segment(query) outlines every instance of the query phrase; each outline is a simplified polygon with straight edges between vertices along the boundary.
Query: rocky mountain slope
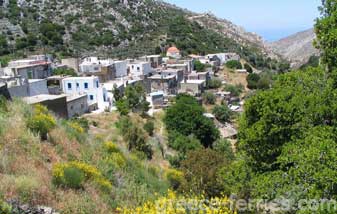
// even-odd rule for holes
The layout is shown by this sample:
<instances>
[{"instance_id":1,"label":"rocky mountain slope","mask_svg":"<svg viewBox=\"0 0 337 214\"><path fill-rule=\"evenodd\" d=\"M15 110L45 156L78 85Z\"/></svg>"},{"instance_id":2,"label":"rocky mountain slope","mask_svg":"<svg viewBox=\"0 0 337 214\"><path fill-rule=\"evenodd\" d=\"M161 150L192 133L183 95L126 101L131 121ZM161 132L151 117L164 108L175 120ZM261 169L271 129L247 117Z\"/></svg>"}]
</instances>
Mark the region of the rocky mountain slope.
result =
<instances>
[{"instance_id":1,"label":"rocky mountain slope","mask_svg":"<svg viewBox=\"0 0 337 214\"><path fill-rule=\"evenodd\" d=\"M264 60L271 56L271 52L265 46L262 39L255 34L250 33L226 20L219 19L212 15L201 15L188 11L158 0L74 0L70 1L62 0L28 0L8 0L0 2L0 56L15 52L27 53L27 51L44 50L52 51L66 55L75 55L82 56L96 54L96 55L122 58L164 52L168 46L175 45L187 54L194 53L199 54L223 51L231 51L239 53L253 64L257 64L261 67L265 66Z\"/></svg>"},{"instance_id":2,"label":"rocky mountain slope","mask_svg":"<svg viewBox=\"0 0 337 214\"><path fill-rule=\"evenodd\" d=\"M272 49L288 60L293 62L295 66L297 66L303 64L307 62L311 56L320 54L318 50L314 48L313 43L313 42L315 38L315 34L313 29L310 29L305 31L297 33L288 37L275 42L269 44L270 48Z\"/></svg>"}]
</instances>

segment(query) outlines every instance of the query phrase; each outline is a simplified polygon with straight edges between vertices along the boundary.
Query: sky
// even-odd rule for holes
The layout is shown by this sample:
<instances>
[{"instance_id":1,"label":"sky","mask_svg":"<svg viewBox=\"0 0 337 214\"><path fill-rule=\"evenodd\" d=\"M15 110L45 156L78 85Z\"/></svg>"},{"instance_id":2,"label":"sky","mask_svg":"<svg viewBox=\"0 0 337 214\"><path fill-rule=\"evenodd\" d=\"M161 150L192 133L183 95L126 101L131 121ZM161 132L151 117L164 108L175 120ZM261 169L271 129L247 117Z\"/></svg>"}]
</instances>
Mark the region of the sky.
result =
<instances>
[{"instance_id":1,"label":"sky","mask_svg":"<svg viewBox=\"0 0 337 214\"><path fill-rule=\"evenodd\" d=\"M192 11L201 13L210 11L217 16L231 21L235 24L243 27L248 31L254 32L262 36L266 41L275 41L290 35L313 27L314 21L319 15L318 7L321 5L321 0L165 0L165 1L187 9Z\"/></svg>"}]
</instances>

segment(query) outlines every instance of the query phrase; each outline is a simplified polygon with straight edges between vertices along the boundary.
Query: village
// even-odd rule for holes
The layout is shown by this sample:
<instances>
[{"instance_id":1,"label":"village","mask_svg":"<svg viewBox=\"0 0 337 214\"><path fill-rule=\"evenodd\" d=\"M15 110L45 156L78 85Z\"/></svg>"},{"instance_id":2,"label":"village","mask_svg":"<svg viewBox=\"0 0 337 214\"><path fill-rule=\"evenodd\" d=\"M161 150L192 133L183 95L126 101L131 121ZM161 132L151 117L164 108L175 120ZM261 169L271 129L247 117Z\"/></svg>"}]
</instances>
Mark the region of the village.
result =
<instances>
[{"instance_id":1,"label":"village","mask_svg":"<svg viewBox=\"0 0 337 214\"><path fill-rule=\"evenodd\" d=\"M9 99L19 97L30 105L41 104L45 106L59 117L68 119L86 114L95 114L117 110L113 91L117 90L122 94L127 86L133 86L140 83L144 88L147 95L146 99L150 104L149 115L168 107L172 98L179 94L184 93L194 96L203 104L203 93L211 93L219 103L227 105L231 111L239 113L243 111L243 97L238 94L232 93L224 88L229 78L221 72L228 61L240 61L240 56L235 53L225 53L209 54L204 56L194 55L182 57L180 51L175 46L167 49L166 57L159 55L152 55L140 57L136 59L116 60L108 58L104 59L97 57L86 57L82 59L74 58L67 58L60 60L53 59L51 55L32 55L25 59L10 61L7 67L0 68L0 93ZM219 122L211 112L207 112L203 115L215 121L223 138L236 139L237 132L235 124ZM68 75L57 75L53 72L58 69L70 69L76 72L76 76ZM232 73L238 73L245 76L248 70L243 69L235 69ZM219 82L217 87L211 87L215 82Z\"/></svg>"}]
</instances>

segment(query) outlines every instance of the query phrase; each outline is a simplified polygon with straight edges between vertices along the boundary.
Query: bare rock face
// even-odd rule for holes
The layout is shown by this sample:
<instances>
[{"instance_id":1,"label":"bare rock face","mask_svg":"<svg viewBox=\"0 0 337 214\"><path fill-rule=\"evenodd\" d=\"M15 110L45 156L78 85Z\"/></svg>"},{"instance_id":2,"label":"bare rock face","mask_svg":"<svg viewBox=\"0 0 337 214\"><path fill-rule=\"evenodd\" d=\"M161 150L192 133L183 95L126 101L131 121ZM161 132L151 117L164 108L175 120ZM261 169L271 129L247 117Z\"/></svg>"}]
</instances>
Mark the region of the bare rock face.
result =
<instances>
[{"instance_id":1,"label":"bare rock face","mask_svg":"<svg viewBox=\"0 0 337 214\"><path fill-rule=\"evenodd\" d=\"M310 56L317 55L319 54L319 50L318 50L313 46L313 42L316 37L316 36L313 29L308 29L310 30L303 31L280 40L269 44L270 48L281 55L282 56L292 62L293 62L294 67L300 66L301 65L307 62L310 57Z\"/></svg>"}]
</instances>

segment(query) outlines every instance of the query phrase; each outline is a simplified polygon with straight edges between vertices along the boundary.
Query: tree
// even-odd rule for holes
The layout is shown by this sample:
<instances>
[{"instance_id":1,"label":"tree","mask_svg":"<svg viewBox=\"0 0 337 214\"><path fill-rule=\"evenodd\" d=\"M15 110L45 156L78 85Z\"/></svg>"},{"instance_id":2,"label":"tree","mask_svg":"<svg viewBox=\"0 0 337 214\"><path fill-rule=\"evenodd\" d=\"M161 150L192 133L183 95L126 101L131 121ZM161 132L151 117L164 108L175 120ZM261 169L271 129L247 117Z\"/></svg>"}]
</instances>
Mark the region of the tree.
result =
<instances>
[{"instance_id":1,"label":"tree","mask_svg":"<svg viewBox=\"0 0 337 214\"><path fill-rule=\"evenodd\" d=\"M259 87L257 86L260 79L260 76L259 75L254 73L250 73L250 75L249 73L246 79L247 81L247 87L250 89L256 89Z\"/></svg>"},{"instance_id":2,"label":"tree","mask_svg":"<svg viewBox=\"0 0 337 214\"><path fill-rule=\"evenodd\" d=\"M168 142L169 142L169 146L184 155L189 151L197 149L202 147L200 141L197 139L192 135L186 136L181 134L177 132L170 132Z\"/></svg>"},{"instance_id":3,"label":"tree","mask_svg":"<svg viewBox=\"0 0 337 214\"><path fill-rule=\"evenodd\" d=\"M229 121L230 119L232 114L230 109L229 109L227 105L217 105L213 108L212 112L215 116L217 120L218 120L222 123L230 122Z\"/></svg>"},{"instance_id":4,"label":"tree","mask_svg":"<svg viewBox=\"0 0 337 214\"><path fill-rule=\"evenodd\" d=\"M198 72L204 72L205 71L207 66L199 61L198 59L196 62L195 60L194 67L195 65L195 70Z\"/></svg>"},{"instance_id":5,"label":"tree","mask_svg":"<svg viewBox=\"0 0 337 214\"><path fill-rule=\"evenodd\" d=\"M56 75L60 75L71 76L76 77L78 76L74 69L70 68L57 68L53 70L53 74Z\"/></svg>"},{"instance_id":6,"label":"tree","mask_svg":"<svg viewBox=\"0 0 337 214\"><path fill-rule=\"evenodd\" d=\"M203 95L203 100L205 104L207 104L214 105L216 101L216 96L211 92L205 92Z\"/></svg>"},{"instance_id":7,"label":"tree","mask_svg":"<svg viewBox=\"0 0 337 214\"><path fill-rule=\"evenodd\" d=\"M206 147L210 147L214 141L219 138L219 133L218 129L214 125L213 121L207 118L203 115L204 109L200 106L195 98L191 96L183 94L179 94L176 99L176 102L166 110L166 114L164 120L166 127L169 132L175 131L183 135L188 136L192 134Z\"/></svg>"},{"instance_id":8,"label":"tree","mask_svg":"<svg viewBox=\"0 0 337 214\"><path fill-rule=\"evenodd\" d=\"M231 60L227 62L226 65L228 68L233 69L242 69L242 65L240 61L236 60Z\"/></svg>"},{"instance_id":9,"label":"tree","mask_svg":"<svg viewBox=\"0 0 337 214\"><path fill-rule=\"evenodd\" d=\"M335 45L337 42L337 33L335 29L336 23L337 13L336 0L323 0L320 9L321 16L316 21L315 27L315 31L317 38L315 42L316 46L322 53L321 57L322 61L328 68L331 73L337 66L336 61L337 63L337 46Z\"/></svg>"},{"instance_id":10,"label":"tree","mask_svg":"<svg viewBox=\"0 0 337 214\"><path fill-rule=\"evenodd\" d=\"M127 116L122 116L117 124L117 127L122 135L124 140L127 142L128 146L128 150L132 151L134 150L142 152L146 155L148 159L152 159L153 151L152 152L152 147L147 142L146 135L144 131L139 125L134 122L133 122L131 118Z\"/></svg>"},{"instance_id":11,"label":"tree","mask_svg":"<svg viewBox=\"0 0 337 214\"><path fill-rule=\"evenodd\" d=\"M244 64L244 69L246 69L248 73L252 73L253 71L252 67L247 63Z\"/></svg>"},{"instance_id":12,"label":"tree","mask_svg":"<svg viewBox=\"0 0 337 214\"><path fill-rule=\"evenodd\" d=\"M182 191L187 192L191 192L197 195L206 194L206 197L220 196L222 192L222 186L218 179L218 173L222 166L226 163L226 159L222 154L215 151L211 149L200 149L188 152L186 160L182 160L181 169L183 173L186 180L180 187Z\"/></svg>"},{"instance_id":13,"label":"tree","mask_svg":"<svg viewBox=\"0 0 337 214\"><path fill-rule=\"evenodd\" d=\"M331 101L335 95L332 85L332 81L328 79L323 71L319 69L310 69L304 72L291 72L280 76L272 89L260 92L246 101L245 106L245 112L240 123L239 138L240 142L239 147L246 153L249 158L249 162L256 171L265 171L277 169L280 166L276 163L277 157L281 154L282 146L293 139L299 138L310 128L317 125L331 124L335 123L336 109Z\"/></svg>"},{"instance_id":14,"label":"tree","mask_svg":"<svg viewBox=\"0 0 337 214\"><path fill-rule=\"evenodd\" d=\"M143 115L149 110L149 102L146 101L146 93L144 87L139 83L138 83L134 86L130 85L126 87L124 95L124 97L120 97L120 94L116 92L118 100L116 103L117 109L122 115L126 115L130 112L128 111L139 112Z\"/></svg>"}]
</instances>

